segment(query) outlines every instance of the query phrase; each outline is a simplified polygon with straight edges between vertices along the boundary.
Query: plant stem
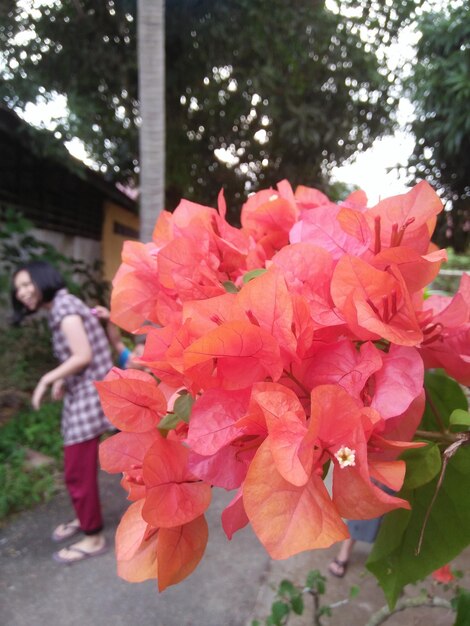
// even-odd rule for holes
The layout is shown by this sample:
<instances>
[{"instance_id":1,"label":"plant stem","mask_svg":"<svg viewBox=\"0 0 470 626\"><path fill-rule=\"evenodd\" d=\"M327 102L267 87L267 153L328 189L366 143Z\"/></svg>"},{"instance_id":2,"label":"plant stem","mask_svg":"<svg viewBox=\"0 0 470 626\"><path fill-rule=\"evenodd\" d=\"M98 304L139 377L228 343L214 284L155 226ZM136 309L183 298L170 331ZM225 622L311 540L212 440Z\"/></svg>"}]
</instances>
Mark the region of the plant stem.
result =
<instances>
[{"instance_id":1,"label":"plant stem","mask_svg":"<svg viewBox=\"0 0 470 626\"><path fill-rule=\"evenodd\" d=\"M313 612L313 626L322 626L321 621L321 619L319 613L320 604L319 603L319 594L313 590L310 590L310 593L313 597L313 605L314 603Z\"/></svg>"},{"instance_id":2,"label":"plant stem","mask_svg":"<svg viewBox=\"0 0 470 626\"><path fill-rule=\"evenodd\" d=\"M390 617L394 614L409 608L429 607L438 608L452 609L451 603L447 600L437 597L430 597L426 595L421 595L419 596L403 599L398 601L394 609L390 610L388 606L384 606L380 610L373 614L365 626L378 626L384 623Z\"/></svg>"},{"instance_id":3,"label":"plant stem","mask_svg":"<svg viewBox=\"0 0 470 626\"><path fill-rule=\"evenodd\" d=\"M426 439L440 443L446 444L454 443L459 439L458 435L462 433L439 432L422 430L418 429L415 433L415 436L420 437L418 438Z\"/></svg>"},{"instance_id":4,"label":"plant stem","mask_svg":"<svg viewBox=\"0 0 470 626\"><path fill-rule=\"evenodd\" d=\"M420 552L426 526L433 506L438 494L444 478L447 467L449 461L459 449L462 446L468 445L470 441L470 433L456 433L456 440L445 449L442 456L442 465L440 474L433 497L425 515L416 552L417 556Z\"/></svg>"}]
</instances>

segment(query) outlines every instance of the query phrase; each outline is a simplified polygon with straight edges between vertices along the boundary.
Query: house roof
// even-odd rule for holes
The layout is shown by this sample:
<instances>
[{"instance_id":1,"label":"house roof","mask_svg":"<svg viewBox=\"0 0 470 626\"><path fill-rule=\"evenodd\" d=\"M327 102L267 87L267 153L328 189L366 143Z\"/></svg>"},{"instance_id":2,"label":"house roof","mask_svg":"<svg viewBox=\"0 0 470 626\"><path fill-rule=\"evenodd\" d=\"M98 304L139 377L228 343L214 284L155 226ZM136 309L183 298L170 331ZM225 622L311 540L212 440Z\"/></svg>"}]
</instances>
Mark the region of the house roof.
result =
<instances>
[{"instance_id":1,"label":"house roof","mask_svg":"<svg viewBox=\"0 0 470 626\"><path fill-rule=\"evenodd\" d=\"M52 136L50 132L36 129L28 124L12 111L0 105L0 204L4 206L13 206L34 222L36 226L100 240L104 202L110 201L134 213L138 212L136 202L103 177L69 154L65 147Z\"/></svg>"}]
</instances>

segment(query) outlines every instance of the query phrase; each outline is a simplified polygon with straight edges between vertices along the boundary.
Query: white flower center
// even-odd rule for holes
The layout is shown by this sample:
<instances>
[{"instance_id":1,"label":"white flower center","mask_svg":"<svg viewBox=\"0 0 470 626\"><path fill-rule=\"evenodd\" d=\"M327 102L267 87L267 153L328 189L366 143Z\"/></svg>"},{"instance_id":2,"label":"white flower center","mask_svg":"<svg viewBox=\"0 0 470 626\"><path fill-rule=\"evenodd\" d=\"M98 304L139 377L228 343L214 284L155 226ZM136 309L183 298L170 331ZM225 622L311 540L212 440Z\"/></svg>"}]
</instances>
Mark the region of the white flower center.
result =
<instances>
[{"instance_id":1,"label":"white flower center","mask_svg":"<svg viewBox=\"0 0 470 626\"><path fill-rule=\"evenodd\" d=\"M355 466L355 450L353 450L348 447L343 445L334 455L338 461L340 468L344 468L350 466Z\"/></svg>"}]
</instances>

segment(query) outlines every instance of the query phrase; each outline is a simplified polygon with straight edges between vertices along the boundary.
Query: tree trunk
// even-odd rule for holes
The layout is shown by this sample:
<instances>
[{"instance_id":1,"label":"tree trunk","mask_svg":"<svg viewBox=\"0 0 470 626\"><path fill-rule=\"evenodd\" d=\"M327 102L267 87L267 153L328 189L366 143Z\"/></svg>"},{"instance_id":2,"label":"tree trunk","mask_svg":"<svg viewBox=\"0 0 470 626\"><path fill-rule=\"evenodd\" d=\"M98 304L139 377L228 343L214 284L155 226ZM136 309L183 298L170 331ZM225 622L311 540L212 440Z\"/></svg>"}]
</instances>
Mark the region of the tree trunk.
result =
<instances>
[{"instance_id":1,"label":"tree trunk","mask_svg":"<svg viewBox=\"0 0 470 626\"><path fill-rule=\"evenodd\" d=\"M138 0L138 42L139 93L141 121L140 136L140 240L146 242L150 241L155 222L164 205L165 163L165 102L164 97L165 75L164 46L164 0Z\"/></svg>"}]
</instances>

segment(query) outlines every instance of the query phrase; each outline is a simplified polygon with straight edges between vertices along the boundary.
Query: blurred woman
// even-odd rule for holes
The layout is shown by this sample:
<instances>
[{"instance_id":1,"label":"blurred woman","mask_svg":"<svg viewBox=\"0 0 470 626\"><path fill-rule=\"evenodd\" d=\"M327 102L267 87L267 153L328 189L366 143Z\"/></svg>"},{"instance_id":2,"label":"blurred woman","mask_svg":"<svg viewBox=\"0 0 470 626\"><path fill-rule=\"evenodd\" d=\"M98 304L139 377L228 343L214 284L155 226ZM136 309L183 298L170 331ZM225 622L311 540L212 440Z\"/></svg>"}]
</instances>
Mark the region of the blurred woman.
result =
<instances>
[{"instance_id":1,"label":"blurred woman","mask_svg":"<svg viewBox=\"0 0 470 626\"><path fill-rule=\"evenodd\" d=\"M383 518L379 517L368 520L347 520L347 524L350 535L350 537L341 543L339 551L337 555L329 565L328 569L331 574L341 579L346 573L352 551L356 541L361 541L373 544L376 538Z\"/></svg>"},{"instance_id":2,"label":"blurred woman","mask_svg":"<svg viewBox=\"0 0 470 626\"><path fill-rule=\"evenodd\" d=\"M98 320L81 300L68 292L62 277L54 267L43 261L33 261L18 268L13 276L12 299L15 323L20 323L24 317L41 309L46 310L52 335L54 353L60 364L45 374L37 383L32 396L32 407L37 410L47 390L51 388L52 398L56 400L63 398L61 430L64 441L64 480L77 516L73 520L60 524L53 532L52 539L58 542L72 537L83 531L84 537L72 545L54 553L53 557L57 562L69 564L102 554L108 549L105 541L98 485L98 448L100 437L105 431L112 428L103 413L93 381L102 379L112 366L111 353L106 335Z\"/></svg>"}]
</instances>

